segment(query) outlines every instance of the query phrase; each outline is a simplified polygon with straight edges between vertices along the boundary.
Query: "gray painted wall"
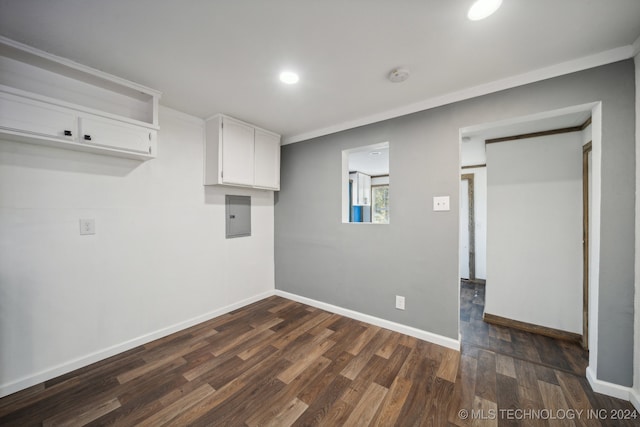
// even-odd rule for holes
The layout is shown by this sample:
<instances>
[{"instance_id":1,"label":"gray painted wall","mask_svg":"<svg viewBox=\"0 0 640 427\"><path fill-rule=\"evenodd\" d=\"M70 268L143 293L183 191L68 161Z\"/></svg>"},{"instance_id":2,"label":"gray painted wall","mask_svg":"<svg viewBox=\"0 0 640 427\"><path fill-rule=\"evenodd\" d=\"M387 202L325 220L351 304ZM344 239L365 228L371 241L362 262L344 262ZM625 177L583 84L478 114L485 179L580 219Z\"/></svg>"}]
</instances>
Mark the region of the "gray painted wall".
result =
<instances>
[{"instance_id":1,"label":"gray painted wall","mask_svg":"<svg viewBox=\"0 0 640 427\"><path fill-rule=\"evenodd\" d=\"M275 200L275 234L276 288L285 291L422 329L454 339L458 338L458 226L459 128L597 101L602 101L602 187L598 379L626 386L632 383L634 250L635 158L634 135L634 65L628 60L480 97L283 147L282 152L281 189ZM384 141L390 142L390 225L341 224L341 150ZM451 195L451 212L432 212L432 196ZM396 294L406 296L406 311L395 310L393 301Z\"/></svg>"}]
</instances>

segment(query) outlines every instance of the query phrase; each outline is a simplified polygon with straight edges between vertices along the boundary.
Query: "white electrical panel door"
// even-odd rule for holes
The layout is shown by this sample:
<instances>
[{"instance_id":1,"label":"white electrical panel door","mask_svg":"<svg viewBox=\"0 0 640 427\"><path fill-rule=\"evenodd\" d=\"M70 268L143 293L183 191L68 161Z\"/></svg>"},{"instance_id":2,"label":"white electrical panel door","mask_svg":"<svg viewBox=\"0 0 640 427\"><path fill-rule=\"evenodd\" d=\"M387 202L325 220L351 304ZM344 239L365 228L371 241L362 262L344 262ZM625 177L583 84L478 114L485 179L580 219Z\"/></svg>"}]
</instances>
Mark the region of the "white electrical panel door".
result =
<instances>
[{"instance_id":1,"label":"white electrical panel door","mask_svg":"<svg viewBox=\"0 0 640 427\"><path fill-rule=\"evenodd\" d=\"M280 136L256 128L255 133L255 178L254 185L257 187L276 190L280 189Z\"/></svg>"},{"instance_id":2,"label":"white electrical panel door","mask_svg":"<svg viewBox=\"0 0 640 427\"><path fill-rule=\"evenodd\" d=\"M155 142L156 135L156 131L105 118L85 116L80 116L80 134L79 141L84 144L122 150L155 155L152 148Z\"/></svg>"},{"instance_id":3,"label":"white electrical panel door","mask_svg":"<svg viewBox=\"0 0 640 427\"><path fill-rule=\"evenodd\" d=\"M0 93L0 128L8 130L28 134L63 139L71 141L75 140L77 131L76 116L73 111L43 103L4 93Z\"/></svg>"},{"instance_id":4,"label":"white electrical panel door","mask_svg":"<svg viewBox=\"0 0 640 427\"><path fill-rule=\"evenodd\" d=\"M239 121L224 117L222 121L222 182L226 184L234 184L252 186L254 185L254 127L248 125Z\"/></svg>"}]
</instances>

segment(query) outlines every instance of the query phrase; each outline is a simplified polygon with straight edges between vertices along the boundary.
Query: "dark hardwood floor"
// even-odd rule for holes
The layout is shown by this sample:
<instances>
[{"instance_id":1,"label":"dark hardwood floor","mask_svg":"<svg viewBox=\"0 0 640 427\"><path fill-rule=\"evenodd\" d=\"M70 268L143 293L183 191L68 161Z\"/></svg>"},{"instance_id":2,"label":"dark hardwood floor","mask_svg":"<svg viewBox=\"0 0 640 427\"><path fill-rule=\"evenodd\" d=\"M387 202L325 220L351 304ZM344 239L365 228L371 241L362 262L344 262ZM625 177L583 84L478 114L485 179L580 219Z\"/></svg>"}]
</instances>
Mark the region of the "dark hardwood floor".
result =
<instances>
[{"instance_id":1,"label":"dark hardwood floor","mask_svg":"<svg viewBox=\"0 0 640 427\"><path fill-rule=\"evenodd\" d=\"M469 283L462 280L461 287L460 326L462 338L463 353L466 353L465 346L471 352L474 348L487 350L517 360L526 361L553 369L584 376L588 362L588 352L576 343L558 340L544 336L483 322L485 285Z\"/></svg>"},{"instance_id":2,"label":"dark hardwood floor","mask_svg":"<svg viewBox=\"0 0 640 427\"><path fill-rule=\"evenodd\" d=\"M561 343L549 342L498 327L478 325L477 310L482 304L479 292L462 285L462 352L454 351L404 335L278 297L272 297L188 329L14 394L0 399L0 426L57 425L290 426L320 425L333 426L374 426L571 425L638 426L638 420L615 422L600 412L587 419L586 410L634 411L630 403L593 393L583 375L586 357ZM586 411L575 419L548 419L569 408ZM518 419L515 410L549 410L529 419Z\"/></svg>"},{"instance_id":3,"label":"dark hardwood floor","mask_svg":"<svg viewBox=\"0 0 640 427\"><path fill-rule=\"evenodd\" d=\"M640 416L629 402L593 392L585 376L589 353L578 344L559 340L510 328L485 323L482 319L484 308L485 285L462 281L461 286L460 309L460 326L462 338L461 359L452 407L462 411L472 407L497 411L497 420L482 420L481 425L536 426L640 426ZM459 426L478 425L474 422L449 419L454 424ZM624 415L625 419L615 420L618 414Z\"/></svg>"}]
</instances>

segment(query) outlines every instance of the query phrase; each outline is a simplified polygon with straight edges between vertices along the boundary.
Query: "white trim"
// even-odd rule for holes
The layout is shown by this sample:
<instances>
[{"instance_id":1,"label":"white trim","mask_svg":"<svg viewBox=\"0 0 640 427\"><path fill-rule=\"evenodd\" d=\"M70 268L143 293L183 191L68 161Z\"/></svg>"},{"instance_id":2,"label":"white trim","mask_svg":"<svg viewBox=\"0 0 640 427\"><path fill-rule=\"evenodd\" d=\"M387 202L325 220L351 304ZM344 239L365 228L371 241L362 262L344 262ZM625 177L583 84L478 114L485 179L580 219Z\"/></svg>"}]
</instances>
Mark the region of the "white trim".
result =
<instances>
[{"instance_id":1,"label":"white trim","mask_svg":"<svg viewBox=\"0 0 640 427\"><path fill-rule=\"evenodd\" d=\"M282 146L369 124L398 117L484 95L515 87L524 85L551 78L628 59L634 56L634 49L640 45L637 39L633 44L609 50L592 55L542 68L458 91L435 97L394 109L327 127L283 138Z\"/></svg>"},{"instance_id":2,"label":"white trim","mask_svg":"<svg viewBox=\"0 0 640 427\"><path fill-rule=\"evenodd\" d=\"M305 304L347 317L381 327L439 345L459 351L460 351L460 340L457 340L412 327L376 317L330 304L293 294L281 290L275 289L275 295Z\"/></svg>"},{"instance_id":3,"label":"white trim","mask_svg":"<svg viewBox=\"0 0 640 427\"><path fill-rule=\"evenodd\" d=\"M634 392L632 388L619 385L597 379L594 371L591 366L588 366L586 370L586 376L588 381L594 392L604 394L613 397L633 402Z\"/></svg>"},{"instance_id":4,"label":"white trim","mask_svg":"<svg viewBox=\"0 0 640 427\"><path fill-rule=\"evenodd\" d=\"M600 264L601 218L602 180L602 103L598 102L592 109L592 136L591 169L592 179L590 217L589 221L591 229L589 236L590 255L589 268L589 303L588 321L589 329L588 333L589 365L593 370L594 375L598 370L599 346L599 313L600 299L599 295L600 283Z\"/></svg>"},{"instance_id":5,"label":"white trim","mask_svg":"<svg viewBox=\"0 0 640 427\"><path fill-rule=\"evenodd\" d=\"M636 142L636 182L635 237L635 291L634 314L634 353L633 358L634 374L634 388L631 394L631 402L640 413L640 36L634 43L634 51L636 55L634 59L636 90L635 97L636 113L636 130L635 134Z\"/></svg>"},{"instance_id":6,"label":"white trim","mask_svg":"<svg viewBox=\"0 0 640 427\"><path fill-rule=\"evenodd\" d=\"M632 43L633 52L632 56L635 56L639 54L640 52L640 36Z\"/></svg>"},{"instance_id":7,"label":"white trim","mask_svg":"<svg viewBox=\"0 0 640 427\"><path fill-rule=\"evenodd\" d=\"M630 400L629 398L630 403L634 406L637 411L640 412L640 391L636 391L635 389L631 389L630 394Z\"/></svg>"},{"instance_id":8,"label":"white trim","mask_svg":"<svg viewBox=\"0 0 640 427\"><path fill-rule=\"evenodd\" d=\"M5 384L0 384L0 398L13 393L83 367L139 346L214 318L273 295L273 290L267 291L204 314L133 339L89 354L69 361L39 372Z\"/></svg>"}]
</instances>

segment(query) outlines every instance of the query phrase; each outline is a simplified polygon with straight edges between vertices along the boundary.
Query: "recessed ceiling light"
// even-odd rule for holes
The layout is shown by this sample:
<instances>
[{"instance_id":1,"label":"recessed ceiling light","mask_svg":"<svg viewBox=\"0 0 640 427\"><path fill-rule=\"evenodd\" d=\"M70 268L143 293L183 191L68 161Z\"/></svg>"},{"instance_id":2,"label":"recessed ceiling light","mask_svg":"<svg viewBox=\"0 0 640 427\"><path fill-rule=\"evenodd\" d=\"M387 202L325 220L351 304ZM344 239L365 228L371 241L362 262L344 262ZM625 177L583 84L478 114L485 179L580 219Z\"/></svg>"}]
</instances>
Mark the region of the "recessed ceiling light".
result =
<instances>
[{"instance_id":1,"label":"recessed ceiling light","mask_svg":"<svg viewBox=\"0 0 640 427\"><path fill-rule=\"evenodd\" d=\"M295 72L287 71L282 71L279 76L280 80L281 81L286 84L296 84L299 80L299 76Z\"/></svg>"},{"instance_id":2,"label":"recessed ceiling light","mask_svg":"<svg viewBox=\"0 0 640 427\"><path fill-rule=\"evenodd\" d=\"M467 15L468 19L473 21L480 20L486 18L492 14L501 6L502 0L476 0L470 8Z\"/></svg>"}]
</instances>

